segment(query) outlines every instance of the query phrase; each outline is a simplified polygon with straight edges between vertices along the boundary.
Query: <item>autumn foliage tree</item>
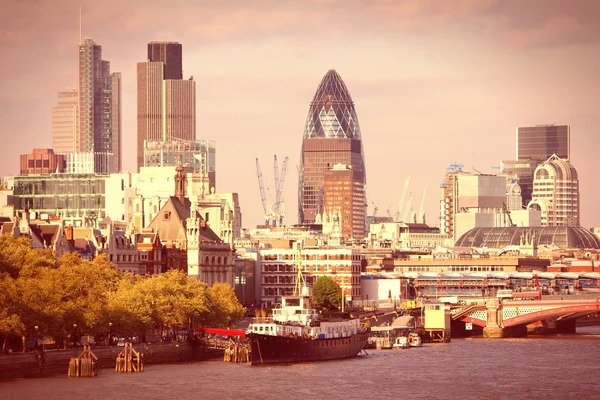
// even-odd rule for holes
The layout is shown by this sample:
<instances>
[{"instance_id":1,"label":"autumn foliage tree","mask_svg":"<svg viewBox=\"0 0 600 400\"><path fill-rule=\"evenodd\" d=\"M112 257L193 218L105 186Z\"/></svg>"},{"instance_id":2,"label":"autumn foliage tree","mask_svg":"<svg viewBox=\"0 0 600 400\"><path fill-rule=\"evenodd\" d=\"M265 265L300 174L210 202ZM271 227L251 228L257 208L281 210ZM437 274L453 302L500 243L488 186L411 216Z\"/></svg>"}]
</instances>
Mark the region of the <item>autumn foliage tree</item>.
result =
<instances>
[{"instance_id":1,"label":"autumn foliage tree","mask_svg":"<svg viewBox=\"0 0 600 400\"><path fill-rule=\"evenodd\" d=\"M49 249L31 249L29 240L22 237L16 239L8 235L1 235L0 240L0 338L5 349L7 339L20 337L33 336L35 325L43 336L54 338L57 343L65 343L69 335L75 334L73 326L77 325L77 335L106 336L109 332L109 324L128 336L140 334L147 329L188 329L197 324L210 324L214 326L224 326L237 322L243 317L245 310L239 302L232 288L226 284L217 284L209 288L206 284L189 277L183 272L173 271L148 278L127 273L121 273L102 255L91 261L84 260L77 253L69 253L58 259Z\"/></svg>"}]
</instances>

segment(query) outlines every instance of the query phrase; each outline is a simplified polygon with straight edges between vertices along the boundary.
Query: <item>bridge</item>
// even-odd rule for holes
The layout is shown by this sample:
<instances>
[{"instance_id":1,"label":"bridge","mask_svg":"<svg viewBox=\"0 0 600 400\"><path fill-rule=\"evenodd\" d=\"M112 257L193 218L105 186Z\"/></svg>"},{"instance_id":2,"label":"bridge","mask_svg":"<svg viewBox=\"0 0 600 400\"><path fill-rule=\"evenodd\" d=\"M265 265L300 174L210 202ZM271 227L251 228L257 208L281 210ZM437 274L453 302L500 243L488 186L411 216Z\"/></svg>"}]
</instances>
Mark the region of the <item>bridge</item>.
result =
<instances>
[{"instance_id":1,"label":"bridge","mask_svg":"<svg viewBox=\"0 0 600 400\"><path fill-rule=\"evenodd\" d=\"M516 336L526 331L526 325L540 321L547 320L555 321L557 326L566 325L574 329L574 322L577 318L600 311L600 296L594 295L544 296L539 300L488 299L483 302L464 306L453 310L453 319L483 327L484 337L496 338Z\"/></svg>"}]
</instances>

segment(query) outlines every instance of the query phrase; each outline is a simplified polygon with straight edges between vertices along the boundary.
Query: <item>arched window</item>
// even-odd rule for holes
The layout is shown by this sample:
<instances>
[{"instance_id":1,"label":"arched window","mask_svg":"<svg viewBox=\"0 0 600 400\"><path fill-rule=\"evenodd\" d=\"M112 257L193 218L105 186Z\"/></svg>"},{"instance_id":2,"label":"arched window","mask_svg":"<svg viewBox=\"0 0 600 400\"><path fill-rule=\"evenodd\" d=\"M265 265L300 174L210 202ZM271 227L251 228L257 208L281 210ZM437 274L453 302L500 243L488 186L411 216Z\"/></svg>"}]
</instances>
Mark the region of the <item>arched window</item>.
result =
<instances>
[{"instance_id":1,"label":"arched window","mask_svg":"<svg viewBox=\"0 0 600 400\"><path fill-rule=\"evenodd\" d=\"M221 263L221 257L218 257L217 260L217 264L220 265Z\"/></svg>"},{"instance_id":2,"label":"arched window","mask_svg":"<svg viewBox=\"0 0 600 400\"><path fill-rule=\"evenodd\" d=\"M536 179L548 179L549 177L548 171L547 170L542 168L542 169L539 170L536 175Z\"/></svg>"},{"instance_id":3,"label":"arched window","mask_svg":"<svg viewBox=\"0 0 600 400\"><path fill-rule=\"evenodd\" d=\"M205 264L209 264L209 257L207 256L205 260Z\"/></svg>"},{"instance_id":4,"label":"arched window","mask_svg":"<svg viewBox=\"0 0 600 400\"><path fill-rule=\"evenodd\" d=\"M215 262L215 257L213 256L211 260L213 262L211 262L214 266Z\"/></svg>"}]
</instances>

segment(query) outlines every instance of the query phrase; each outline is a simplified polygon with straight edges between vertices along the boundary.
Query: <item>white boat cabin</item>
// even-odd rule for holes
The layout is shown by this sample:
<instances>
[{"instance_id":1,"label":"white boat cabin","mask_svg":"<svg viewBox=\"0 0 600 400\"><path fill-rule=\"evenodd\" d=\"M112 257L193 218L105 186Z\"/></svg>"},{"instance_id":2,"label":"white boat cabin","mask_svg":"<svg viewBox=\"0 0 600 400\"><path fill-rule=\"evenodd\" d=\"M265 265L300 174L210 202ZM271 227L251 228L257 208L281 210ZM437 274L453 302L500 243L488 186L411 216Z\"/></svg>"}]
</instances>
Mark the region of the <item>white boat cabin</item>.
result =
<instances>
[{"instance_id":1,"label":"white boat cabin","mask_svg":"<svg viewBox=\"0 0 600 400\"><path fill-rule=\"evenodd\" d=\"M311 297L307 295L301 296L283 296L281 306L272 310L273 316L264 318L259 317L255 318L248 328L248 333L289 337L300 337L308 339L322 339L348 337L357 333L360 328L359 320L330 321L322 321L321 316L312 306Z\"/></svg>"}]
</instances>

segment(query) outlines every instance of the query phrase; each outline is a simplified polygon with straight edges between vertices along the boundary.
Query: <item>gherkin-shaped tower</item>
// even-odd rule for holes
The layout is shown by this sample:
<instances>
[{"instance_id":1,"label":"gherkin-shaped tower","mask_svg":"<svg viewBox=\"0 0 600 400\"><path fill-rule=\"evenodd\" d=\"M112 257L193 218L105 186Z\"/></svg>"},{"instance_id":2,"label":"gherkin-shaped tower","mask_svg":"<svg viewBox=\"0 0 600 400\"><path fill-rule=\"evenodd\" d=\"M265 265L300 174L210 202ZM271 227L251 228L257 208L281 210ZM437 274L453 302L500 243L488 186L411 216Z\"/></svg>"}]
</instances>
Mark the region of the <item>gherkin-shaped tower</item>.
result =
<instances>
[{"instance_id":1,"label":"gherkin-shaped tower","mask_svg":"<svg viewBox=\"0 0 600 400\"><path fill-rule=\"evenodd\" d=\"M344 165L347 170L352 170L352 188L357 187L352 193L352 199L344 198L335 206L339 211L346 205L341 219L346 225L352 222L355 226L351 235L357 240L362 232L364 236L366 212L365 190L366 176L360 128L353 101L347 88L339 74L333 69L327 72L320 83L310 105L303 137L299 182L299 223L304 224L311 224L316 222L320 216L329 212L324 206L327 195L325 180L326 176L335 166Z\"/></svg>"}]
</instances>

